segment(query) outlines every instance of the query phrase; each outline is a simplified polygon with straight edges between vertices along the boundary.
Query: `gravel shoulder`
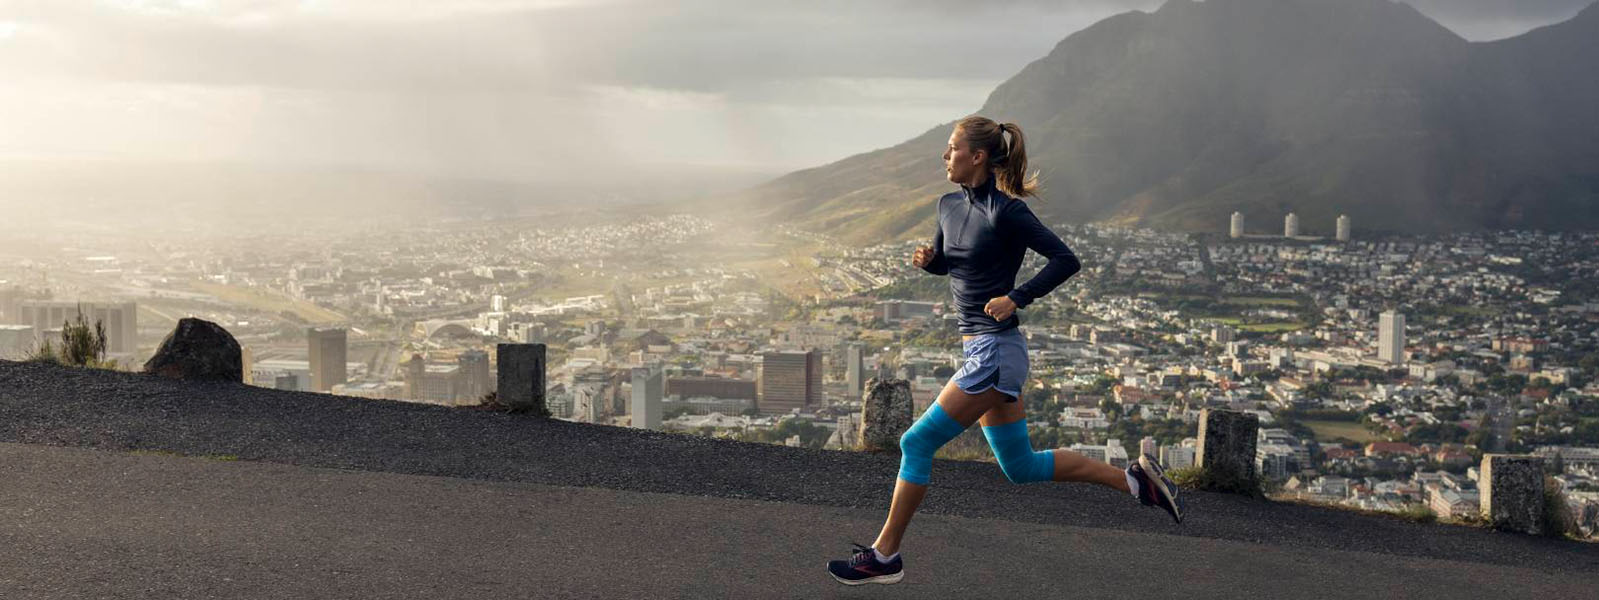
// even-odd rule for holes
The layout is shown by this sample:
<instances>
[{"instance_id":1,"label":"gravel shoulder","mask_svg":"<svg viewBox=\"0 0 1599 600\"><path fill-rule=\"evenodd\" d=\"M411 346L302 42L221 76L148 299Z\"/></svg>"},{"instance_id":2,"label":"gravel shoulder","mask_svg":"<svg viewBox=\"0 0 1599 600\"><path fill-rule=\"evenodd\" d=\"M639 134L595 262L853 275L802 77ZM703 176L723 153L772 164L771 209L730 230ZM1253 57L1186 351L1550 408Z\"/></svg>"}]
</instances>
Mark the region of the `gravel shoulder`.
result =
<instances>
[{"instance_id":1,"label":"gravel shoulder","mask_svg":"<svg viewBox=\"0 0 1599 600\"><path fill-rule=\"evenodd\" d=\"M898 454L828 451L749 443L434 406L257 388L234 384L181 382L144 375L0 361L0 442L127 451L140 450L326 468L778 502L886 511L898 465ZM1502 565L1552 572L1599 571L1599 546L1457 526L1415 523L1324 508L1258 501L1218 494L1189 493L1189 516L1182 525L1116 491L1080 484L1010 484L992 463L938 460L922 511L928 514L1172 535L1316 549L1363 552Z\"/></svg>"}]
</instances>

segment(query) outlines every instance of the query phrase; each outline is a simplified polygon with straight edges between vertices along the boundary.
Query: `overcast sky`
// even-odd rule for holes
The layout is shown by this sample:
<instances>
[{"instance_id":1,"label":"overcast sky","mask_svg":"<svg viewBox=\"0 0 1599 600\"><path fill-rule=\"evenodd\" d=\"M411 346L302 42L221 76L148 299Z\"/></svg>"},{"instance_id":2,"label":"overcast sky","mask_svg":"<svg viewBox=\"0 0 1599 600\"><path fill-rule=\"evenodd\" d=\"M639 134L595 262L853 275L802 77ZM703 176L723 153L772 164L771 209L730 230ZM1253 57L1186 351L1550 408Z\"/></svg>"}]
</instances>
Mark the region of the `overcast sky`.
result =
<instances>
[{"instance_id":1,"label":"overcast sky","mask_svg":"<svg viewBox=\"0 0 1599 600\"><path fill-rule=\"evenodd\" d=\"M771 170L811 166L896 143L976 110L992 88L1073 32L1118 11L1155 9L1159 0L1009 1L939 0L0 0L0 158L131 158L355 165L466 175L539 177L641 163L745 166ZM1471 40L1496 39L1571 17L1591 0L1415 0L1416 7Z\"/></svg>"}]
</instances>

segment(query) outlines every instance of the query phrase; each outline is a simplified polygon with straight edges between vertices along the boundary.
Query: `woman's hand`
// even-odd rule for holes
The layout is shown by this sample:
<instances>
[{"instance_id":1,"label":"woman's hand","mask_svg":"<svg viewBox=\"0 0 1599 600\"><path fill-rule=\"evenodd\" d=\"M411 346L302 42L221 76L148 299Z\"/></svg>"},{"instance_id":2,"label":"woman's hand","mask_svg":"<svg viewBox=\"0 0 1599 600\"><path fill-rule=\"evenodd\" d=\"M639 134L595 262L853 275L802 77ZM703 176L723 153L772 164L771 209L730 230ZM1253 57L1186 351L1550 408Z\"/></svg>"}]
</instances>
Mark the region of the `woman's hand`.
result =
<instances>
[{"instance_id":1,"label":"woman's hand","mask_svg":"<svg viewBox=\"0 0 1599 600\"><path fill-rule=\"evenodd\" d=\"M915 249L913 256L913 265L919 268L925 268L930 264L934 256L934 249L929 246L923 246Z\"/></svg>"},{"instance_id":2,"label":"woman's hand","mask_svg":"<svg viewBox=\"0 0 1599 600\"><path fill-rule=\"evenodd\" d=\"M1013 300L1006 296L1002 296L991 299L985 306L983 311L997 321L1003 321L1007 319L1014 313L1017 308Z\"/></svg>"}]
</instances>

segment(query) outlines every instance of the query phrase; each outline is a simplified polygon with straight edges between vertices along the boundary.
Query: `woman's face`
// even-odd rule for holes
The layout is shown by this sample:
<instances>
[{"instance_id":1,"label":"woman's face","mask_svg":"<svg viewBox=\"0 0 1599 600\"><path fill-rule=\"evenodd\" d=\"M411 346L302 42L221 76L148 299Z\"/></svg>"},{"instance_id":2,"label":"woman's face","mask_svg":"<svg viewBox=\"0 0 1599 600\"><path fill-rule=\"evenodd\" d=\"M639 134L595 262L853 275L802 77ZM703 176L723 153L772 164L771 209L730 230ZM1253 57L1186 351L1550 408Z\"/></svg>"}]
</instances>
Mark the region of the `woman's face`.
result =
<instances>
[{"instance_id":1,"label":"woman's face","mask_svg":"<svg viewBox=\"0 0 1599 600\"><path fill-rule=\"evenodd\" d=\"M973 153L966 141L964 133L957 127L951 134L943 157L946 167L946 175L949 181L958 184L966 184L971 183L986 158L982 152Z\"/></svg>"}]
</instances>

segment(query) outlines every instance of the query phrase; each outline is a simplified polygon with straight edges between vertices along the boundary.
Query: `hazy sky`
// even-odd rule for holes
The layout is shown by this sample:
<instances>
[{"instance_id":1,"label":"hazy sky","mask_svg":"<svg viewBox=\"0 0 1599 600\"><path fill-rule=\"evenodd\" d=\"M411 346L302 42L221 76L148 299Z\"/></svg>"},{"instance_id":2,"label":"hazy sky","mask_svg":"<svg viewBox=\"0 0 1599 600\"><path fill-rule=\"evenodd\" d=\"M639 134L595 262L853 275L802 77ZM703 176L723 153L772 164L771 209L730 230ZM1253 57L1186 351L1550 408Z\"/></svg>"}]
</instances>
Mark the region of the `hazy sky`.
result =
<instances>
[{"instance_id":1,"label":"hazy sky","mask_svg":"<svg viewBox=\"0 0 1599 600\"><path fill-rule=\"evenodd\" d=\"M637 163L682 163L784 169L810 166L893 144L976 110L992 88L1072 32L1119 11L1156 8L1159 0L1012 1L880 0L37 0L0 0L0 158L76 157L213 160L396 167L452 174L535 177ZM1418 8L1471 40L1501 38L1570 17L1591 0L1416 0Z\"/></svg>"}]
</instances>

